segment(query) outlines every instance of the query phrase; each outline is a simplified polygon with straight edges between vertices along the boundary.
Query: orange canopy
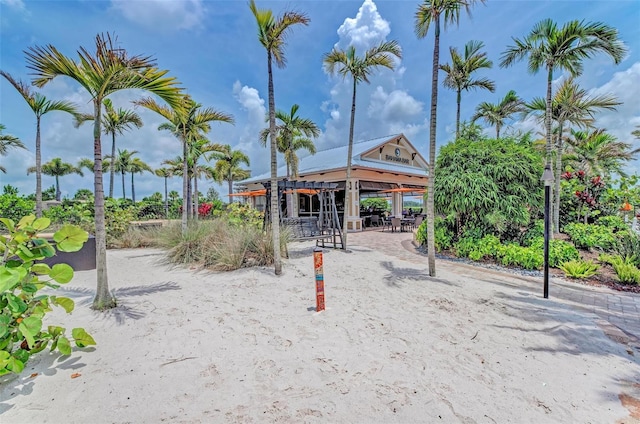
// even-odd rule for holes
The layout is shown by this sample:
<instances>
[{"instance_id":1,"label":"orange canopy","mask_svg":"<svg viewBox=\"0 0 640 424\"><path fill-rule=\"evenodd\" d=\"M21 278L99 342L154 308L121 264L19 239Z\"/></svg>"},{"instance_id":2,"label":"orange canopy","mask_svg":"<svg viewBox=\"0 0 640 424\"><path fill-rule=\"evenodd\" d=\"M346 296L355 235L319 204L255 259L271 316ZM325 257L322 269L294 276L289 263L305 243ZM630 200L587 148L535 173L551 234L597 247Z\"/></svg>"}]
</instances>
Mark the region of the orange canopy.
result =
<instances>
[{"instance_id":1,"label":"orange canopy","mask_svg":"<svg viewBox=\"0 0 640 424\"><path fill-rule=\"evenodd\" d=\"M266 195L266 189L262 189L260 190L251 191L243 192L233 193L227 196L234 196L249 197L253 197Z\"/></svg>"}]
</instances>

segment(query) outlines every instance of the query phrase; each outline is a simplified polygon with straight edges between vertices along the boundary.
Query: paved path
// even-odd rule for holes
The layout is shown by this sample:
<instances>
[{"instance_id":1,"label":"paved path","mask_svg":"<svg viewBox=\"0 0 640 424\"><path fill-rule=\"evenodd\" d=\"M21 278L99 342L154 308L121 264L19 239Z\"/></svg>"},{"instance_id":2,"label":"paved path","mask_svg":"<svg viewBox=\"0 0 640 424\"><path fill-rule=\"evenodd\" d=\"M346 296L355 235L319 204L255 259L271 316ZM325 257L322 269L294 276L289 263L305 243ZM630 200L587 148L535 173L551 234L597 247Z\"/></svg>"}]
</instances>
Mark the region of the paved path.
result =
<instances>
[{"instance_id":1,"label":"paved path","mask_svg":"<svg viewBox=\"0 0 640 424\"><path fill-rule=\"evenodd\" d=\"M640 347L640 294L621 292L602 287L587 286L569 282L560 278L552 277L550 283L550 297L560 299L575 307L595 313L599 317L622 331L636 346ZM376 229L357 233L349 233L348 245L358 245L374 249L410 262L426 264L426 256L415 249L412 240L413 234L408 232L397 232L381 231ZM523 281L527 283L527 289L533 292L541 292L542 284L542 278L518 276L517 281L513 279L513 285L522 288ZM478 267L455 262L455 267L470 268L477 271ZM507 272L488 270L486 272L499 273L505 275L514 275ZM440 259L439 263L447 262Z\"/></svg>"}]
</instances>

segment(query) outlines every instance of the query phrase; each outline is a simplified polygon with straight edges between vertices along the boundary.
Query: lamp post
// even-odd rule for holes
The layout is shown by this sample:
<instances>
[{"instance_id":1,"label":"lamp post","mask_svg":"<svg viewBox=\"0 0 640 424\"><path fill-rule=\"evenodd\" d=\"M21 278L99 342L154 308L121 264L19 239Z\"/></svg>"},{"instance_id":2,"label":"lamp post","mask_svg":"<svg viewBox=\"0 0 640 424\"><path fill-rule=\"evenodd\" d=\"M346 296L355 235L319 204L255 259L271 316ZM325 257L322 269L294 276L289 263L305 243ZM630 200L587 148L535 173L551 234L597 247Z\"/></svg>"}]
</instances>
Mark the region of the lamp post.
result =
<instances>
[{"instance_id":1,"label":"lamp post","mask_svg":"<svg viewBox=\"0 0 640 424\"><path fill-rule=\"evenodd\" d=\"M550 196L551 185L554 180L554 176L549 163L547 163L541 178L544 184L545 195L544 204L544 278L543 298L548 298L549 294L549 244L551 227L550 220L550 205L551 201Z\"/></svg>"}]
</instances>

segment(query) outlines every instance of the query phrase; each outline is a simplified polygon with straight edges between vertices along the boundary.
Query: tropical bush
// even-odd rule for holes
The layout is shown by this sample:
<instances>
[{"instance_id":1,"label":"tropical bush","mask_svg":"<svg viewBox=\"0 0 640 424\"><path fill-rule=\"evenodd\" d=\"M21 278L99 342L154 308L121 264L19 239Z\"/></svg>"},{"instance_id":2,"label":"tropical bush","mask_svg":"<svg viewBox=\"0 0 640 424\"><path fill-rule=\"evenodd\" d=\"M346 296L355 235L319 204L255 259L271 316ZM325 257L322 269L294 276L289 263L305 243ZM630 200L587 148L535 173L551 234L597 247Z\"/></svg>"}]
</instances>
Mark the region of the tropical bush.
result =
<instances>
[{"instance_id":1,"label":"tropical bush","mask_svg":"<svg viewBox=\"0 0 640 424\"><path fill-rule=\"evenodd\" d=\"M35 202L27 199L10 190L7 190L5 185L5 194L0 195L0 216L18 222L22 217L33 213L35 209Z\"/></svg>"},{"instance_id":2,"label":"tropical bush","mask_svg":"<svg viewBox=\"0 0 640 424\"><path fill-rule=\"evenodd\" d=\"M454 235L453 231L443 218L439 217L436 217L434 223L435 247L438 252L451 249L453 247ZM421 245L425 245L427 242L427 222L423 221L416 231L416 241Z\"/></svg>"},{"instance_id":3,"label":"tropical bush","mask_svg":"<svg viewBox=\"0 0 640 424\"><path fill-rule=\"evenodd\" d=\"M543 252L541 250L531 247L524 247L514 243L504 245L500 248L499 257L501 264L507 266L515 266L530 270L539 269L543 266L544 262Z\"/></svg>"},{"instance_id":4,"label":"tropical bush","mask_svg":"<svg viewBox=\"0 0 640 424\"><path fill-rule=\"evenodd\" d=\"M593 261L576 260L572 260L560 264L559 268L565 273L565 276L578 279L591 277L596 274L597 270L599 269L599 265L592 262Z\"/></svg>"},{"instance_id":5,"label":"tropical bush","mask_svg":"<svg viewBox=\"0 0 640 424\"><path fill-rule=\"evenodd\" d=\"M532 223L527 229L520 237L520 242L522 246L531 246L533 242L540 238L544 238L544 220L539 220L532 221Z\"/></svg>"},{"instance_id":6,"label":"tropical bush","mask_svg":"<svg viewBox=\"0 0 640 424\"><path fill-rule=\"evenodd\" d=\"M455 215L456 233L461 235L470 227L480 229L485 234L494 234L502 238L529 224L531 216L536 216L542 200L542 192L539 179L542 172L542 162L540 154L524 139L501 138L497 140L489 139L479 142L459 139L442 147L436 161L435 194L434 201L437 214Z\"/></svg>"},{"instance_id":7,"label":"tropical bush","mask_svg":"<svg viewBox=\"0 0 640 424\"><path fill-rule=\"evenodd\" d=\"M611 251L623 257L633 258L633 264L638 267L640 267L640 235L631 231L627 231L619 233L616 242L612 248Z\"/></svg>"},{"instance_id":8,"label":"tropical bush","mask_svg":"<svg viewBox=\"0 0 640 424\"><path fill-rule=\"evenodd\" d=\"M610 228L615 232L619 232L628 230L629 226L620 216L614 215L605 215L607 216L602 216L597 219L597 224L605 227Z\"/></svg>"},{"instance_id":9,"label":"tropical bush","mask_svg":"<svg viewBox=\"0 0 640 424\"><path fill-rule=\"evenodd\" d=\"M227 206L225 211L216 211L215 216L224 217L231 225L250 226L254 226L258 228L262 228L264 219L264 213L259 211L247 204L236 203L232 203Z\"/></svg>"},{"instance_id":10,"label":"tropical bush","mask_svg":"<svg viewBox=\"0 0 640 424\"><path fill-rule=\"evenodd\" d=\"M44 288L57 289L59 285L68 283L73 277L73 270L68 264L56 264L51 267L38 261L54 256L57 251L72 252L80 250L88 238L87 233L78 227L66 225L53 234L54 246L37 235L49 227L50 221L47 217L36 219L33 214L21 219L16 226L13 220L6 218L0 218L10 235L0 237L0 375L11 373L20 373L31 356L49 347L51 351L57 350L63 355L71 355L71 341L67 338L65 328L54 325L44 327L43 318L51 311L53 306L60 306L68 313L72 312L75 305L71 298L41 293ZM94 339L82 328L73 328L71 334L76 346L80 348L96 344Z\"/></svg>"},{"instance_id":11,"label":"tropical bush","mask_svg":"<svg viewBox=\"0 0 640 424\"><path fill-rule=\"evenodd\" d=\"M591 250L594 248L598 248L607 251L611 249L616 243L616 237L612 228L603 225L576 223L572 223L565 225L564 230L576 247L582 249Z\"/></svg>"},{"instance_id":12,"label":"tropical bush","mask_svg":"<svg viewBox=\"0 0 640 424\"><path fill-rule=\"evenodd\" d=\"M556 239L551 239L549 242L549 266L553 267L557 267L561 264L568 261L580 259L580 255L575 246L568 242ZM531 247L539 251L543 254L544 244L544 237L539 237L531 241Z\"/></svg>"}]
</instances>

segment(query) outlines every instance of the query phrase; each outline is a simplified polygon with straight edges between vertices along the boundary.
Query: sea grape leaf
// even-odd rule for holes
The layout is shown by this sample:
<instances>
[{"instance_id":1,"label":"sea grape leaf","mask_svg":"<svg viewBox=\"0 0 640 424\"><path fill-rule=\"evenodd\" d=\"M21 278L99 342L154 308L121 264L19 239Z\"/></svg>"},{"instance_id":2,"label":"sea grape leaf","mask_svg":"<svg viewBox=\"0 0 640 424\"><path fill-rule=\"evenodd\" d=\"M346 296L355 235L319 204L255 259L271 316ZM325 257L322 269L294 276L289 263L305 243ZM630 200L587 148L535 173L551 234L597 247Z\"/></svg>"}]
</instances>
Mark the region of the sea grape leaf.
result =
<instances>
[{"instance_id":1,"label":"sea grape leaf","mask_svg":"<svg viewBox=\"0 0 640 424\"><path fill-rule=\"evenodd\" d=\"M26 226L30 226L35 220L36 216L32 214L30 215L24 216L19 222L17 226L20 228L24 228Z\"/></svg>"},{"instance_id":2,"label":"sea grape leaf","mask_svg":"<svg viewBox=\"0 0 640 424\"><path fill-rule=\"evenodd\" d=\"M11 317L7 315L0 315L0 339L6 336L9 332L9 326L11 319Z\"/></svg>"},{"instance_id":3,"label":"sea grape leaf","mask_svg":"<svg viewBox=\"0 0 640 424\"><path fill-rule=\"evenodd\" d=\"M32 225L35 230L40 231L49 227L50 223L51 223L50 219L45 217L42 217L35 220Z\"/></svg>"},{"instance_id":4,"label":"sea grape leaf","mask_svg":"<svg viewBox=\"0 0 640 424\"><path fill-rule=\"evenodd\" d=\"M58 250L65 252L74 252L80 250L85 242L88 240L88 233L77 226L69 225L65 225L54 234L54 239L57 244Z\"/></svg>"},{"instance_id":5,"label":"sea grape leaf","mask_svg":"<svg viewBox=\"0 0 640 424\"><path fill-rule=\"evenodd\" d=\"M32 265L31 270L32 272L36 274L47 275L50 273L51 269L49 265L42 263L37 263Z\"/></svg>"},{"instance_id":6,"label":"sea grape leaf","mask_svg":"<svg viewBox=\"0 0 640 424\"><path fill-rule=\"evenodd\" d=\"M19 324L18 328L23 335L27 341L29 348L33 347L35 343L35 336L41 331L42 325L42 320L35 317L31 316L26 318Z\"/></svg>"},{"instance_id":7,"label":"sea grape leaf","mask_svg":"<svg viewBox=\"0 0 640 424\"><path fill-rule=\"evenodd\" d=\"M53 299L53 303L58 305L64 308L67 313L71 313L74 309L75 305L75 303L72 299L65 297L55 297L55 299Z\"/></svg>"},{"instance_id":8,"label":"sea grape leaf","mask_svg":"<svg viewBox=\"0 0 640 424\"><path fill-rule=\"evenodd\" d=\"M72 331L72 335L74 339L77 346L80 347L85 347L91 345L96 345L96 343L92 336L87 333L83 328L74 328Z\"/></svg>"},{"instance_id":9,"label":"sea grape leaf","mask_svg":"<svg viewBox=\"0 0 640 424\"><path fill-rule=\"evenodd\" d=\"M60 264L56 264L53 266L49 275L53 280L60 284L65 284L72 280L73 276L73 271L72 267L67 264L62 263Z\"/></svg>"},{"instance_id":10,"label":"sea grape leaf","mask_svg":"<svg viewBox=\"0 0 640 424\"><path fill-rule=\"evenodd\" d=\"M15 225L14 221L8 218L0 218L0 222L2 222L7 228L10 232L14 232L15 230Z\"/></svg>"},{"instance_id":11,"label":"sea grape leaf","mask_svg":"<svg viewBox=\"0 0 640 424\"><path fill-rule=\"evenodd\" d=\"M58 340L57 347L61 354L64 355L70 355L71 353L71 346L69 341L66 337L62 336L60 336Z\"/></svg>"}]
</instances>

